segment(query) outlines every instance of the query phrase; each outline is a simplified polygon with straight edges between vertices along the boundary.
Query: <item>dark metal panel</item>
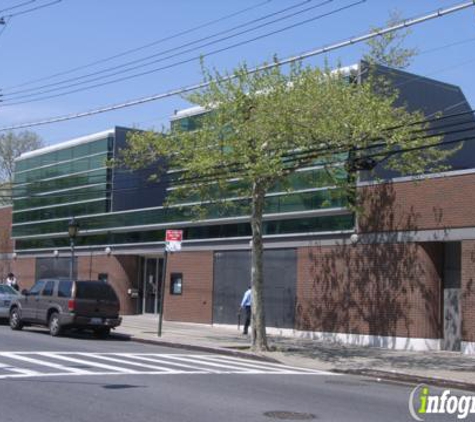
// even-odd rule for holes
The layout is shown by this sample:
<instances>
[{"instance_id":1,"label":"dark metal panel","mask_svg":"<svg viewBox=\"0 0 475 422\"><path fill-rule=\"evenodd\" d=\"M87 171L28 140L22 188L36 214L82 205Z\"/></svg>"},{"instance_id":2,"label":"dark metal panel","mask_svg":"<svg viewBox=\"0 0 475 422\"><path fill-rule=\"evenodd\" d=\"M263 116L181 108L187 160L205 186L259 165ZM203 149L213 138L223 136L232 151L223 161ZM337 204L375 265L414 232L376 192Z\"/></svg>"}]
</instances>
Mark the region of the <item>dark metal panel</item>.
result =
<instances>
[{"instance_id":1,"label":"dark metal panel","mask_svg":"<svg viewBox=\"0 0 475 422\"><path fill-rule=\"evenodd\" d=\"M129 170L118 168L113 168L113 180L112 211L121 211L159 206L163 205L166 195L166 190L168 183L165 177L157 182L150 180L150 176L156 174L157 168L164 163L157 162L145 168L131 172ZM126 147L127 136L134 131L131 129L116 127L115 132L114 157L120 157L120 150Z\"/></svg>"},{"instance_id":2,"label":"dark metal panel","mask_svg":"<svg viewBox=\"0 0 475 422\"><path fill-rule=\"evenodd\" d=\"M265 251L264 258L264 294L266 317L266 323L267 327L294 328L294 323L296 286L297 260L295 249L278 249ZM237 313L243 294L250 282L250 251L228 251L224 252L216 252L214 258L213 323L233 324L237 322Z\"/></svg>"},{"instance_id":3,"label":"dark metal panel","mask_svg":"<svg viewBox=\"0 0 475 422\"><path fill-rule=\"evenodd\" d=\"M471 108L462 91L459 87L432 79L400 70L378 65L375 69L375 75L384 77L399 93L399 97L396 102L396 106L404 106L409 112L420 111L431 119L438 113L442 116L449 116L469 112ZM439 133L450 132L443 137L443 142L449 142L447 148L460 147L460 143L451 144L449 143L462 138L475 137L475 118L473 114L467 114L432 123L429 125ZM450 170L461 170L475 168L475 142L468 141L463 143L460 149L448 158L443 164L447 164ZM386 169L378 164L374 174L366 172L360 172L361 181L372 180L376 177L387 178L401 176L396 172ZM456 130L467 130L459 133L449 133ZM364 69L363 81L368 74ZM430 144L434 140L428 139L427 144ZM363 61L363 70L366 65Z\"/></svg>"}]
</instances>

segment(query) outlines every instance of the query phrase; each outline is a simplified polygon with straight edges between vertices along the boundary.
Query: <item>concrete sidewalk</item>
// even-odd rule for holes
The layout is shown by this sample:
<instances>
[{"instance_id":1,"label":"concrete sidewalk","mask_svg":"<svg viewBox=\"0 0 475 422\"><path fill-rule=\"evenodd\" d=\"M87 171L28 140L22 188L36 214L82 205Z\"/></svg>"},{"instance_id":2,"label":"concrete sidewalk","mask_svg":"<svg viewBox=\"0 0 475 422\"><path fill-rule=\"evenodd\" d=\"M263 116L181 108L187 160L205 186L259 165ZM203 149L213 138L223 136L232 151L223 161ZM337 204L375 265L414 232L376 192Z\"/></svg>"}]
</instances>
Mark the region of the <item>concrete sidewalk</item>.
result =
<instances>
[{"instance_id":1,"label":"concrete sidewalk","mask_svg":"<svg viewBox=\"0 0 475 422\"><path fill-rule=\"evenodd\" d=\"M269 335L268 340L272 351L257 354L250 351L250 338L241 334L236 327L210 326L212 325L163 321L162 336L157 337L158 317L151 315L123 316L123 324L114 331L118 334L129 336L132 340L190 349L212 351L229 354L240 355L256 359L275 360L287 365L354 374L373 376L388 379L411 382L423 382L436 385L456 387L475 391L475 356L451 352L420 352L392 350L372 347L352 346L319 341Z\"/></svg>"}]
</instances>

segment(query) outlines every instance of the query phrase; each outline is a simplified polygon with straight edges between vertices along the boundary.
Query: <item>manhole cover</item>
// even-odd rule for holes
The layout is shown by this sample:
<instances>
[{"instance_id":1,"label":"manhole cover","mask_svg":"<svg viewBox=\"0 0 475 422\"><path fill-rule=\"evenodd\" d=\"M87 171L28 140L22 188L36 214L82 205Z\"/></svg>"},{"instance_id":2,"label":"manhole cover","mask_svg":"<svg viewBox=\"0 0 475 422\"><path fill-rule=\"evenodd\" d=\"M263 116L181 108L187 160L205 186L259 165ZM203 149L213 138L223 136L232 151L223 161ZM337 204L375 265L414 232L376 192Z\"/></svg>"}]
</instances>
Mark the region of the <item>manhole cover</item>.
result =
<instances>
[{"instance_id":1,"label":"manhole cover","mask_svg":"<svg viewBox=\"0 0 475 422\"><path fill-rule=\"evenodd\" d=\"M275 419L282 420L312 420L317 418L316 416L310 413L295 412L287 411L269 411L264 413L264 416Z\"/></svg>"}]
</instances>

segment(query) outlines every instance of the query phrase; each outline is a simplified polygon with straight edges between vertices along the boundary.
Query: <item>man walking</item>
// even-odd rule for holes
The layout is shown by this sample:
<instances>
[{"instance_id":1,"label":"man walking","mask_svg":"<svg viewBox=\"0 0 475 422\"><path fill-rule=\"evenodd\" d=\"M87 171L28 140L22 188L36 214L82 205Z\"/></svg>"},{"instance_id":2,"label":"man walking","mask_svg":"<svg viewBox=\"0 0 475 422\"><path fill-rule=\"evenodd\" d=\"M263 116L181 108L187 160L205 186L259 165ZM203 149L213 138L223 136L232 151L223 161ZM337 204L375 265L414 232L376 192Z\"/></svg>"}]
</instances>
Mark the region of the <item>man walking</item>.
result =
<instances>
[{"instance_id":1,"label":"man walking","mask_svg":"<svg viewBox=\"0 0 475 422\"><path fill-rule=\"evenodd\" d=\"M248 288L244 294L241 302L240 309L244 309L245 311L245 321L244 325L243 334L246 335L248 334L248 329L250 325L251 319L251 315L252 295L251 288L249 285Z\"/></svg>"}]
</instances>

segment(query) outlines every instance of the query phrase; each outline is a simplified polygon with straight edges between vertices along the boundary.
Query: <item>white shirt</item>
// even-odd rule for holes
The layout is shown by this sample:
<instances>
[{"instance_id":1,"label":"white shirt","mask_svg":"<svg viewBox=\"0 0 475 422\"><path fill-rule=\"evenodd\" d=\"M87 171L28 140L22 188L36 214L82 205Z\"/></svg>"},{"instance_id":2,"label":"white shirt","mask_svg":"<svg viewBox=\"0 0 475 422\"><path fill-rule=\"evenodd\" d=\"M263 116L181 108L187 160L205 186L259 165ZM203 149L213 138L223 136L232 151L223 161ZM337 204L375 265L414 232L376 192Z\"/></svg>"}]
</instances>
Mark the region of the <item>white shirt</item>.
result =
<instances>
[{"instance_id":1,"label":"white shirt","mask_svg":"<svg viewBox=\"0 0 475 422\"><path fill-rule=\"evenodd\" d=\"M241 304L241 308L243 308L247 306L251 306L252 302L252 300L251 289L248 289L244 294Z\"/></svg>"},{"instance_id":2,"label":"white shirt","mask_svg":"<svg viewBox=\"0 0 475 422\"><path fill-rule=\"evenodd\" d=\"M17 281L15 277L12 278L8 277L7 276L5 283L10 286L13 287L17 285Z\"/></svg>"}]
</instances>

